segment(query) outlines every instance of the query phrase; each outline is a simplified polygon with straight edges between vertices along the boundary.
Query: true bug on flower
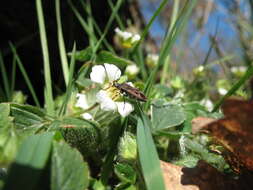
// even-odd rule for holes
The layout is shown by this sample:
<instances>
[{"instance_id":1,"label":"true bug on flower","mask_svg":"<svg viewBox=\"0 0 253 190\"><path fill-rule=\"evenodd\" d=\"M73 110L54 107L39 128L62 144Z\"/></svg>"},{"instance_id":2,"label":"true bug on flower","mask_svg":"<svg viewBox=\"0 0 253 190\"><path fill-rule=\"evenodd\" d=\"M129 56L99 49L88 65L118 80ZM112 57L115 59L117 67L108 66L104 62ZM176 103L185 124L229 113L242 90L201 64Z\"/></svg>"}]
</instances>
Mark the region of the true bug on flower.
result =
<instances>
[{"instance_id":1,"label":"true bug on flower","mask_svg":"<svg viewBox=\"0 0 253 190\"><path fill-rule=\"evenodd\" d=\"M126 83L118 83L118 80L116 80L112 82L112 86L118 89L122 95L124 95L136 100L140 101L145 102L147 101L147 97L145 96L143 92L142 92L138 89ZM103 65L105 69L105 70L107 74L106 67Z\"/></svg>"},{"instance_id":2,"label":"true bug on flower","mask_svg":"<svg viewBox=\"0 0 253 190\"><path fill-rule=\"evenodd\" d=\"M120 90L122 94L130 97L131 98L135 99L139 101L145 102L147 101L147 97L138 89L133 87L126 83L122 83L122 84L116 82L118 81L114 81L113 84L113 86Z\"/></svg>"}]
</instances>

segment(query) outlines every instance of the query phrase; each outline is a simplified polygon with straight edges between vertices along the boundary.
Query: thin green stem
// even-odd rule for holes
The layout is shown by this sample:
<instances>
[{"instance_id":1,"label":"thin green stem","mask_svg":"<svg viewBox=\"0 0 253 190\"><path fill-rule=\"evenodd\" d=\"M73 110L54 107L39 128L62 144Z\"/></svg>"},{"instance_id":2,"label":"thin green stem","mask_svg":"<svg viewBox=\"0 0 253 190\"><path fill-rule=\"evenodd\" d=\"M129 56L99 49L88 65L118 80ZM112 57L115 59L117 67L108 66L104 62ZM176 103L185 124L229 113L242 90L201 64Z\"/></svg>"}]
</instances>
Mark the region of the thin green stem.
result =
<instances>
[{"instance_id":1,"label":"thin green stem","mask_svg":"<svg viewBox=\"0 0 253 190\"><path fill-rule=\"evenodd\" d=\"M8 83L8 78L6 70L4 63L3 56L2 58L2 54L0 51L0 68L2 76L2 77L4 88L6 95L8 101L10 101L11 97L9 96L11 96L10 92L9 81Z\"/></svg>"},{"instance_id":2,"label":"thin green stem","mask_svg":"<svg viewBox=\"0 0 253 190\"><path fill-rule=\"evenodd\" d=\"M58 43L60 56L61 60L62 67L64 78L65 84L67 87L69 75L67 55L65 46L63 34L62 29L61 19L60 6L60 0L56 0L55 2L56 10L56 16L57 26L57 30L58 36L57 34L58 39Z\"/></svg>"},{"instance_id":3,"label":"thin green stem","mask_svg":"<svg viewBox=\"0 0 253 190\"><path fill-rule=\"evenodd\" d=\"M12 44L13 43L10 43L10 47L12 51L14 56L15 56L15 58L17 61L18 66L24 78L30 92L36 105L36 106L40 107L40 105L37 97L32 84L23 65L18 55L17 54L16 50Z\"/></svg>"},{"instance_id":4,"label":"thin green stem","mask_svg":"<svg viewBox=\"0 0 253 190\"><path fill-rule=\"evenodd\" d=\"M238 82L234 84L228 92L216 103L212 111L213 112L217 111L220 106L221 106L225 99L229 97L237 91L246 81L247 80L253 76L253 66L249 66L245 74L240 78Z\"/></svg>"},{"instance_id":5,"label":"thin green stem","mask_svg":"<svg viewBox=\"0 0 253 190\"><path fill-rule=\"evenodd\" d=\"M164 64L167 57L168 56L173 45L176 40L177 37L182 30L187 20L187 19L190 15L196 3L196 0L191 0L193 1L188 1L182 9L179 15L177 20L173 26L172 30L166 34L165 38L163 41L161 49L159 58L158 63L152 72L148 79L146 83L144 93L149 97L151 89L152 86L155 80L155 78L158 72L160 67ZM148 106L148 104L145 105Z\"/></svg>"},{"instance_id":6,"label":"thin green stem","mask_svg":"<svg viewBox=\"0 0 253 190\"><path fill-rule=\"evenodd\" d=\"M94 25L94 28L100 37L102 34L102 33L97 23L96 22L96 21L92 15L91 8L90 10L89 10L84 2L85 1L81 1L81 3L85 11L88 15L91 15L89 18L90 21L88 22L92 22L92 25ZM114 53L115 53L114 49L113 48L108 42L106 39L106 37L103 41L104 44L107 49ZM96 41L97 43L97 39L95 35L94 36L94 43L93 43L94 45ZM93 38L88 38L91 39ZM87 25L88 27L88 24ZM91 42L90 43L91 45Z\"/></svg>"},{"instance_id":7,"label":"thin green stem","mask_svg":"<svg viewBox=\"0 0 253 190\"><path fill-rule=\"evenodd\" d=\"M93 19L94 21L92 14L91 5L90 0L88 0L87 3L84 3L84 1L80 1L81 4L88 16L87 21L87 25L89 29L89 42L90 46L94 49L95 47L96 41L97 43L97 38L94 32L94 28L93 24L94 26Z\"/></svg>"},{"instance_id":8,"label":"thin green stem","mask_svg":"<svg viewBox=\"0 0 253 190\"><path fill-rule=\"evenodd\" d=\"M42 48L43 57L44 73L45 73L44 76L46 88L45 89L45 106L48 114L50 115L54 115L54 105L52 89L52 85L50 68L49 57L47 40L45 27L43 11L41 0L36 0L36 5L38 20L40 35L41 44Z\"/></svg>"},{"instance_id":9,"label":"thin green stem","mask_svg":"<svg viewBox=\"0 0 253 190\"><path fill-rule=\"evenodd\" d=\"M144 40L147 35L149 30L155 19L160 13L168 2L168 0L163 0L160 4L160 5L153 15L148 23L144 29L141 35L141 39L138 42L134 47L132 51L132 54L134 54L137 50L142 41Z\"/></svg>"},{"instance_id":10,"label":"thin green stem","mask_svg":"<svg viewBox=\"0 0 253 190\"><path fill-rule=\"evenodd\" d=\"M178 17L179 4L179 0L174 0L172 15L170 24L169 31L171 31L176 21L177 15ZM167 75L167 72L169 68L170 60L170 55L168 55L162 69L161 84L165 84Z\"/></svg>"},{"instance_id":11,"label":"thin green stem","mask_svg":"<svg viewBox=\"0 0 253 190\"><path fill-rule=\"evenodd\" d=\"M117 13L116 15L116 19L118 26L119 24L120 29L123 29L124 31L125 28L123 23L121 19ZM113 11L114 7L113 2L112 4L112 0L108 0L108 3L112 11Z\"/></svg>"},{"instance_id":12,"label":"thin green stem","mask_svg":"<svg viewBox=\"0 0 253 190\"><path fill-rule=\"evenodd\" d=\"M75 64L75 56L76 48L76 44L74 44L71 55L71 60L70 65L69 76L67 88L63 104L62 104L59 114L61 117L64 113L65 114L67 107L69 99L71 96L72 89L73 85L73 79Z\"/></svg>"},{"instance_id":13,"label":"thin green stem","mask_svg":"<svg viewBox=\"0 0 253 190\"><path fill-rule=\"evenodd\" d=\"M13 56L12 65L11 81L11 94L12 96L15 88L16 73L16 62L17 64L16 56Z\"/></svg>"},{"instance_id":14,"label":"thin green stem","mask_svg":"<svg viewBox=\"0 0 253 190\"><path fill-rule=\"evenodd\" d=\"M117 14L117 13L123 2L123 0L118 0L115 7L114 8L106 25L103 33L96 45L94 50L93 55L93 57L100 46L101 44L108 32L114 19Z\"/></svg>"}]
</instances>

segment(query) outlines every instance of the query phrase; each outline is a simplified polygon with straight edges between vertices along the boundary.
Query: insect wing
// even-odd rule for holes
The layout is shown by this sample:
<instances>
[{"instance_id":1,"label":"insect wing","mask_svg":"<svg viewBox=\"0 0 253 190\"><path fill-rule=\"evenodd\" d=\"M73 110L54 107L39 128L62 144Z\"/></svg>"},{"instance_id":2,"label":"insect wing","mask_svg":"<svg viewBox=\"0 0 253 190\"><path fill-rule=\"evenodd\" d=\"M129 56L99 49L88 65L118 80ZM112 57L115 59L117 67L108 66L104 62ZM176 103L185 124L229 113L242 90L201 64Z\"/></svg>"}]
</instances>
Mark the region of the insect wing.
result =
<instances>
[{"instance_id":1,"label":"insect wing","mask_svg":"<svg viewBox=\"0 0 253 190\"><path fill-rule=\"evenodd\" d=\"M118 88L120 88L120 90L126 93L130 96L131 96L136 99L140 101L146 102L147 99L145 95L139 90L138 89L131 86L125 83L118 85Z\"/></svg>"}]
</instances>

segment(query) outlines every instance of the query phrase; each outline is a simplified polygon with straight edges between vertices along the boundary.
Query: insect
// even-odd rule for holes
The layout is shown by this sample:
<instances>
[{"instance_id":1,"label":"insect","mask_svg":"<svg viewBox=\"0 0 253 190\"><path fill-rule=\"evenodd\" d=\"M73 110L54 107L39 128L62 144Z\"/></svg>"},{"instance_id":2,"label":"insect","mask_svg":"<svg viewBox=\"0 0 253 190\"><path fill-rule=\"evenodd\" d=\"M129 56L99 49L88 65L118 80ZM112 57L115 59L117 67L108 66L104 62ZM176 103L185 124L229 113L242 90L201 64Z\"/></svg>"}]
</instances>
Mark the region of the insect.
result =
<instances>
[{"instance_id":1,"label":"insect","mask_svg":"<svg viewBox=\"0 0 253 190\"><path fill-rule=\"evenodd\" d=\"M147 97L138 89L133 87L130 85L126 83L118 83L118 80L116 80L112 82L112 86L113 86L119 90L120 90L120 91L123 95L128 96L131 98L135 99L139 101L145 102L147 101ZM104 68L107 76L108 76L107 71L105 65L103 65Z\"/></svg>"},{"instance_id":2,"label":"insect","mask_svg":"<svg viewBox=\"0 0 253 190\"><path fill-rule=\"evenodd\" d=\"M147 97L138 89L133 87L126 83L122 83L122 84L116 82L118 81L113 81L113 86L120 90L122 94L130 97L131 98L135 99L139 101L145 102L147 101Z\"/></svg>"}]
</instances>

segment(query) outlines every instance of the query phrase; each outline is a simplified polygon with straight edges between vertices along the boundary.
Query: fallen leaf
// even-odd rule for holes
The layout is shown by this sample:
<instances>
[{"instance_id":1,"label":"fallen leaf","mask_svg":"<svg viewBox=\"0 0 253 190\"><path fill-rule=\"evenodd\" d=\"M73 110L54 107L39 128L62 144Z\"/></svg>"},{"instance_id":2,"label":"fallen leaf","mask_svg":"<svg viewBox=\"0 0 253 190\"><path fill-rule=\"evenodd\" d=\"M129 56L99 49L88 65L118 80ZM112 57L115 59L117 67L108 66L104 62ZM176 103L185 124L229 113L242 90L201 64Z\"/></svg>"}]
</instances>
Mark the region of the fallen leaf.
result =
<instances>
[{"instance_id":1,"label":"fallen leaf","mask_svg":"<svg viewBox=\"0 0 253 190\"><path fill-rule=\"evenodd\" d=\"M226 148L228 152L228 160L232 165L234 169L239 171L243 168L253 171L253 101L249 101L234 99L227 99L222 106L222 109L225 116L223 119L220 119L205 126L200 130L204 132L207 131L215 138L215 140Z\"/></svg>"},{"instance_id":2,"label":"fallen leaf","mask_svg":"<svg viewBox=\"0 0 253 190\"><path fill-rule=\"evenodd\" d=\"M181 166L173 165L173 164L161 161L161 166L164 178L165 185L167 190L199 190L199 188L195 185L185 185L181 184L181 178L183 174Z\"/></svg>"},{"instance_id":3,"label":"fallen leaf","mask_svg":"<svg viewBox=\"0 0 253 190\"><path fill-rule=\"evenodd\" d=\"M203 161L199 161L195 168L188 168L179 166L169 163L161 161L161 166L163 173L165 184L167 190L228 190L226 189L233 190L248 190L252 189L252 183L243 179L245 178L234 179L221 173L215 168Z\"/></svg>"},{"instance_id":4,"label":"fallen leaf","mask_svg":"<svg viewBox=\"0 0 253 190\"><path fill-rule=\"evenodd\" d=\"M200 131L203 127L217 120L213 118L203 117L197 117L195 118L191 121L192 127L192 133L195 134Z\"/></svg>"}]
</instances>

